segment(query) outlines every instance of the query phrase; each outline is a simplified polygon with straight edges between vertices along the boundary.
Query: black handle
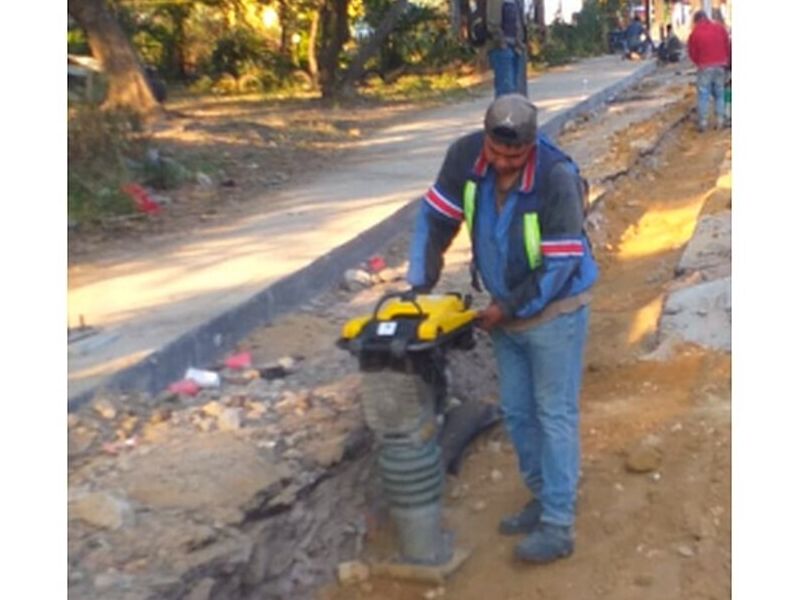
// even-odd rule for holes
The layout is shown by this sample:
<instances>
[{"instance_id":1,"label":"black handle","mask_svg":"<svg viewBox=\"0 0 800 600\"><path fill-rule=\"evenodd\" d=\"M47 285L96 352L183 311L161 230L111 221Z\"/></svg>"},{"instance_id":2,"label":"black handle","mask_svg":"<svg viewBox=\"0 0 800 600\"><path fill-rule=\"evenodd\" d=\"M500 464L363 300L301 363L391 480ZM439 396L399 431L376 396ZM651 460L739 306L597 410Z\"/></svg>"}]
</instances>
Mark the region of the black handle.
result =
<instances>
[{"instance_id":1,"label":"black handle","mask_svg":"<svg viewBox=\"0 0 800 600\"><path fill-rule=\"evenodd\" d=\"M411 302L418 311L419 315L425 315L421 307L416 301L416 293L412 290L402 292L391 292L384 295L378 302L374 310L372 318L376 320L380 307L388 300L394 298L399 298L404 301Z\"/></svg>"}]
</instances>

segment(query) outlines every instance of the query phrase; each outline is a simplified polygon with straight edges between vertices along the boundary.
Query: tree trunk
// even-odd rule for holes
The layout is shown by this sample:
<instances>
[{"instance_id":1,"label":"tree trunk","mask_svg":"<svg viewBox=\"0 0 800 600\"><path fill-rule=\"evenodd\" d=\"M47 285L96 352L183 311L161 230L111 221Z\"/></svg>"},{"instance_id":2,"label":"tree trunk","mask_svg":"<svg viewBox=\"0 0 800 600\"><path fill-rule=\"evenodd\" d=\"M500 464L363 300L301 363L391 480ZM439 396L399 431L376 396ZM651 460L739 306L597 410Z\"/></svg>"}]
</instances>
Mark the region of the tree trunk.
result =
<instances>
[{"instance_id":1,"label":"tree trunk","mask_svg":"<svg viewBox=\"0 0 800 600\"><path fill-rule=\"evenodd\" d=\"M185 26L189 13L189 8L185 5L178 5L167 8L167 13L172 21L173 29L173 42L171 50L171 68L174 75L184 82L187 78L186 63L186 30Z\"/></svg>"},{"instance_id":2,"label":"tree trunk","mask_svg":"<svg viewBox=\"0 0 800 600\"><path fill-rule=\"evenodd\" d=\"M463 0L450 0L450 10L451 36L455 39L460 39L462 18L462 6Z\"/></svg>"},{"instance_id":3,"label":"tree trunk","mask_svg":"<svg viewBox=\"0 0 800 600\"><path fill-rule=\"evenodd\" d=\"M534 0L533 4L534 10L534 19L535 35L540 45L545 44L547 37L547 28L545 22L545 5L544 0Z\"/></svg>"},{"instance_id":4,"label":"tree trunk","mask_svg":"<svg viewBox=\"0 0 800 600\"><path fill-rule=\"evenodd\" d=\"M377 52L403 15L408 5L408 0L397 0L392 5L382 19L372 36L359 48L358 52L343 77L341 83L341 92L348 88L352 89L355 84L363 75L366 62Z\"/></svg>"},{"instance_id":5,"label":"tree trunk","mask_svg":"<svg viewBox=\"0 0 800 600\"><path fill-rule=\"evenodd\" d=\"M148 117L160 111L160 107L148 85L140 63L131 45L104 0L68 0L68 11L79 24L85 32L93 55L99 60L108 79L108 91L104 106L110 108L126 107Z\"/></svg>"},{"instance_id":6,"label":"tree trunk","mask_svg":"<svg viewBox=\"0 0 800 600\"><path fill-rule=\"evenodd\" d=\"M309 72L315 89L319 89L319 69L317 59L317 42L319 30L320 16L320 10L315 10L312 15L309 33L308 48L308 62Z\"/></svg>"},{"instance_id":7,"label":"tree trunk","mask_svg":"<svg viewBox=\"0 0 800 600\"><path fill-rule=\"evenodd\" d=\"M281 30L280 37L280 46L279 51L283 56L290 57L291 53L289 46L289 12L287 4L287 0L280 0L278 4L279 4L278 16Z\"/></svg>"},{"instance_id":8,"label":"tree trunk","mask_svg":"<svg viewBox=\"0 0 800 600\"><path fill-rule=\"evenodd\" d=\"M348 16L348 8L349 0L324 0L320 13L321 29L321 42L318 56L319 80L323 97L327 98L335 96L337 88L339 56L342 48L349 37Z\"/></svg>"}]
</instances>

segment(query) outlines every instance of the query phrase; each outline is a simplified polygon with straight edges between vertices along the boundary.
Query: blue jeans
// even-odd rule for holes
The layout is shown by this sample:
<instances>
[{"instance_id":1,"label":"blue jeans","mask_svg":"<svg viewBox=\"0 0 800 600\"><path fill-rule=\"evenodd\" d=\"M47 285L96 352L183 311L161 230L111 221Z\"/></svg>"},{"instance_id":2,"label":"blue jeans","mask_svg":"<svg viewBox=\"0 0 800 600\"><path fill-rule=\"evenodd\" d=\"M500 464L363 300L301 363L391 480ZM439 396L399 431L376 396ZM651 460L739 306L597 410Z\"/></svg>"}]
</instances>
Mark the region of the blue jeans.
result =
<instances>
[{"instance_id":1,"label":"blue jeans","mask_svg":"<svg viewBox=\"0 0 800 600\"><path fill-rule=\"evenodd\" d=\"M518 93L527 97L527 61L524 53L520 53L509 47L492 49L488 55L494 74L494 81L495 97L512 93Z\"/></svg>"},{"instance_id":2,"label":"blue jeans","mask_svg":"<svg viewBox=\"0 0 800 600\"><path fill-rule=\"evenodd\" d=\"M523 331L510 331L497 327L491 334L499 371L500 396L506 427L516 451L523 480L542 505L542 521L563 526L573 526L580 464L579 398L584 350L588 330L589 306L584 307Z\"/></svg>"},{"instance_id":3,"label":"blue jeans","mask_svg":"<svg viewBox=\"0 0 800 600\"><path fill-rule=\"evenodd\" d=\"M725 116L725 102L724 97L726 73L724 67L710 67L706 68L698 69L696 82L697 90L697 103L698 119L701 126L706 126L708 123L709 105L710 97L713 95L715 102L715 116L717 121L721 126L724 122Z\"/></svg>"}]
</instances>

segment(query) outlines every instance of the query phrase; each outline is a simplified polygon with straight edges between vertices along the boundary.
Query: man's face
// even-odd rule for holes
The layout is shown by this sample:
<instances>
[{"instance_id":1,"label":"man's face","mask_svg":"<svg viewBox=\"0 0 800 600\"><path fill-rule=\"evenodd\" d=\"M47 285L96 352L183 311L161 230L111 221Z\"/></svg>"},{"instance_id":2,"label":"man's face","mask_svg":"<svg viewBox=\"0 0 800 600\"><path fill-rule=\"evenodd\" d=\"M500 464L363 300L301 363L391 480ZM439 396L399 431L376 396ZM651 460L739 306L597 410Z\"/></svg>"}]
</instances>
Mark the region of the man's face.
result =
<instances>
[{"instance_id":1,"label":"man's face","mask_svg":"<svg viewBox=\"0 0 800 600\"><path fill-rule=\"evenodd\" d=\"M497 173L501 175L510 175L519 171L523 168L527 161L534 144L514 145L504 144L491 139L488 135L485 138L484 148L486 157Z\"/></svg>"}]
</instances>

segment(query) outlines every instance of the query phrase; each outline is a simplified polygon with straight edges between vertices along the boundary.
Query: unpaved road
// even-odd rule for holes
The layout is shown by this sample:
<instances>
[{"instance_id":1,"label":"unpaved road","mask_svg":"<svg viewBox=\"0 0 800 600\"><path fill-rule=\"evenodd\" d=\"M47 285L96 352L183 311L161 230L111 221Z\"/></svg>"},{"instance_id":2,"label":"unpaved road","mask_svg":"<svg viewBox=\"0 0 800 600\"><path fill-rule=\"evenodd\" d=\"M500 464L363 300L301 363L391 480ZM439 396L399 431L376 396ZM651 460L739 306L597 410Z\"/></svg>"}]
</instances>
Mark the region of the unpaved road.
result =
<instances>
[{"instance_id":1,"label":"unpaved road","mask_svg":"<svg viewBox=\"0 0 800 600\"><path fill-rule=\"evenodd\" d=\"M474 555L446 585L445 598L550 599L605 598L621 599L730 598L730 355L695 347L684 347L673 359L662 362L640 360L650 350L658 313L654 308L671 282L685 235L676 215L704 198L714 188L718 166L728 146L727 133L699 137L684 126L664 156L664 169L623 184L605 200L609 246L596 249L603 271L594 299L582 403L583 472L577 522L577 550L571 559L539 568L514 562L514 540L495 534L498 520L527 501L526 491L518 479L514 456L503 431L494 431L468 458L462 476L450 482L447 520L464 544L475 547ZM374 580L368 593L358 588L329 590L321 599L365 598L401 600L423 597L432 587ZM656 469L643 475L626 472L626 452L648 435L656 436L661 460ZM629 248L644 245L647 251L628 257ZM489 477L496 468L504 475L499 483ZM646 219L647 227L632 226ZM501 452L491 440L501 441Z\"/></svg>"},{"instance_id":2,"label":"unpaved road","mask_svg":"<svg viewBox=\"0 0 800 600\"><path fill-rule=\"evenodd\" d=\"M384 283L357 293L335 289L243 341L259 365L289 354L305 356L298 371L281 382L253 382L165 404L146 398L110 398L73 416L70 425L70 598L292 598L402 600L435 596L462 599L705 599L730 597L730 354L685 344L661 360L648 359L656 345L658 317L665 294L679 285L674 269L700 215L729 209L731 192L716 185L730 150L730 130L697 135L683 118L691 100L686 77L645 82L637 93L662 97L671 89L673 101L622 104L562 135L561 143L577 156L603 194L592 235L602 275L594 295L582 401L583 464L574 556L543 568L517 564L512 557L515 540L495 534L498 519L527 501L507 439L499 426L472 445L459 476L447 479L446 519L460 543L474 550L467 563L438 591L427 585L374 578L361 585L317 587L331 578L336 562L385 552L386 524L371 518L374 500L358 496L369 480L368 457L353 460L364 443L351 435L363 427L358 405L358 377L353 359L331 346L344 319L369 309L381 293L401 282ZM496 376L486 337L480 337L476 350L453 356L456 397L497 401ZM451 250L440 289L467 290L468 247L462 235ZM644 439L656 450L643 474L625 468ZM388 262L402 270L408 239L403 235L385 251ZM625 156L646 139L662 141L634 165ZM89 494L104 494L103 521L90 514ZM266 500L260 490L277 488L279 497ZM587 157L602 140L609 151ZM267 520L287 519L270 530Z\"/></svg>"}]
</instances>

